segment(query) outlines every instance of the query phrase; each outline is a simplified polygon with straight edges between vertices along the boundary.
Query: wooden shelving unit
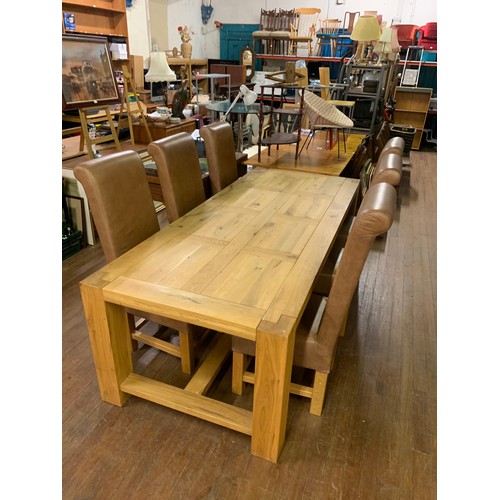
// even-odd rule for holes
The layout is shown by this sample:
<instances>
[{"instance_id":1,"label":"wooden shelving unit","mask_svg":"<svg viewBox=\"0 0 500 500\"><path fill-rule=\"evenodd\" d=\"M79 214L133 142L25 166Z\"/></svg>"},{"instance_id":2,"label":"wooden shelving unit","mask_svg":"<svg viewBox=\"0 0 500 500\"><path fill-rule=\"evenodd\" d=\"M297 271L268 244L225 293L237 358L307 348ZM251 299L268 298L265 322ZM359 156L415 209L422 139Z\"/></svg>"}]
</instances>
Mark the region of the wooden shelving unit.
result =
<instances>
[{"instance_id":1,"label":"wooden shelving unit","mask_svg":"<svg viewBox=\"0 0 500 500\"><path fill-rule=\"evenodd\" d=\"M127 55L129 54L128 45L128 32L125 0L66 0L62 2L62 34L97 35L106 36L109 43L121 39L127 46ZM67 30L64 25L63 16L65 12L73 13L75 18L75 30ZM128 67L128 56L127 59L112 59L113 69L120 70L125 63Z\"/></svg>"},{"instance_id":2,"label":"wooden shelving unit","mask_svg":"<svg viewBox=\"0 0 500 500\"><path fill-rule=\"evenodd\" d=\"M414 150L419 150L423 131L433 90L432 88L412 87L403 87L399 86L395 88L394 98L396 102L394 114L394 124L401 125L410 125L416 129L411 148Z\"/></svg>"}]
</instances>

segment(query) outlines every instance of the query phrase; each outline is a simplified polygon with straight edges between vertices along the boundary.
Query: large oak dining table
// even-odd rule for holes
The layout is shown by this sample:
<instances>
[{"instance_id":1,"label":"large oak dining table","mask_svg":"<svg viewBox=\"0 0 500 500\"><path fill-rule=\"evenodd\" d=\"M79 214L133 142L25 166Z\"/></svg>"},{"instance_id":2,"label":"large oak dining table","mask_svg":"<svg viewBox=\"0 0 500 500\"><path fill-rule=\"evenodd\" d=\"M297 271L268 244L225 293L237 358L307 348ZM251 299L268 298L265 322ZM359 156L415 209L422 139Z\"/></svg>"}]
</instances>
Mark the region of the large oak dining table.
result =
<instances>
[{"instance_id":1,"label":"large oak dining table","mask_svg":"<svg viewBox=\"0 0 500 500\"><path fill-rule=\"evenodd\" d=\"M295 331L311 293L316 276L320 270L346 216L355 206L359 188L359 180L309 173L272 169L256 168L190 212L82 281L80 285L94 361L102 400L120 406L133 395L243 433L251 436L251 454L277 463L285 439ZM223 351L230 352L232 335L256 341L255 380L252 411L205 396L206 384L214 379L209 367L200 366L185 387L177 387L134 373L130 342L130 324L126 308L163 316L202 326L214 332L222 332L218 356Z\"/></svg>"}]
</instances>

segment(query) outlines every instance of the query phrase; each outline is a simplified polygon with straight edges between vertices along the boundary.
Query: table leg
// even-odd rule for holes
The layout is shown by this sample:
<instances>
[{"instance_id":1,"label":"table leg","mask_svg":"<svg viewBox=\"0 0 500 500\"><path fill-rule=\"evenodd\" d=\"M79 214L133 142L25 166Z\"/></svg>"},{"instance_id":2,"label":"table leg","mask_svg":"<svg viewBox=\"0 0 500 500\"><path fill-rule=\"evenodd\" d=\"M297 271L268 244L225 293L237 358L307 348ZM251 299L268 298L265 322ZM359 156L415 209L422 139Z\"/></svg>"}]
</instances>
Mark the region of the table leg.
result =
<instances>
[{"instance_id":1,"label":"table leg","mask_svg":"<svg viewBox=\"0 0 500 500\"><path fill-rule=\"evenodd\" d=\"M104 302L102 288L81 284L81 292L83 304L87 321L88 330L101 396L104 401L120 406L122 406L129 396L120 390L120 385L132 371L132 366L129 322L124 307Z\"/></svg>"},{"instance_id":2,"label":"table leg","mask_svg":"<svg viewBox=\"0 0 500 500\"><path fill-rule=\"evenodd\" d=\"M241 153L243 150L243 116L240 112L238 115L238 136L237 143L238 141L237 147L237 151Z\"/></svg>"},{"instance_id":3,"label":"table leg","mask_svg":"<svg viewBox=\"0 0 500 500\"><path fill-rule=\"evenodd\" d=\"M262 322L257 333L255 367L255 377L251 450L252 454L276 463L284 443L287 417L295 335L294 323L292 318L282 318L278 323Z\"/></svg>"}]
</instances>

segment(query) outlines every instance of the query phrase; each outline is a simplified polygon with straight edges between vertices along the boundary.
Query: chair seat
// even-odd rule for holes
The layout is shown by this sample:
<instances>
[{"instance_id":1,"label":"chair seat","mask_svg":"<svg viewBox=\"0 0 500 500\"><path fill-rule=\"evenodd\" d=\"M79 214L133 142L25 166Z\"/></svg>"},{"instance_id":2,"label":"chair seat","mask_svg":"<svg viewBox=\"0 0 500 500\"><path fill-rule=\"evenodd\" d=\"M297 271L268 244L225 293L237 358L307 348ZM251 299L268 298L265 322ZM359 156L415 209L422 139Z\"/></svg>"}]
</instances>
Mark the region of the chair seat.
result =
<instances>
[{"instance_id":1,"label":"chair seat","mask_svg":"<svg viewBox=\"0 0 500 500\"><path fill-rule=\"evenodd\" d=\"M279 39L290 39L290 31L275 31L271 33L272 38Z\"/></svg>"},{"instance_id":2,"label":"chair seat","mask_svg":"<svg viewBox=\"0 0 500 500\"><path fill-rule=\"evenodd\" d=\"M265 37L269 37L275 33L271 31L259 30L261 31L256 31L252 33L252 37L254 38Z\"/></svg>"},{"instance_id":3,"label":"chair seat","mask_svg":"<svg viewBox=\"0 0 500 500\"><path fill-rule=\"evenodd\" d=\"M327 297L316 294L312 294L297 328L296 335L293 364L304 368L311 369L328 373L331 369L333 358L332 353L328 353L317 341L319 327L326 305ZM247 355L255 356L255 342L239 337L232 337L232 347L233 351L240 352Z\"/></svg>"},{"instance_id":4,"label":"chair seat","mask_svg":"<svg viewBox=\"0 0 500 500\"><path fill-rule=\"evenodd\" d=\"M271 135L263 138L261 142L263 146L264 145L290 144L294 144L300 139L298 134L294 134L278 132L276 132Z\"/></svg>"}]
</instances>

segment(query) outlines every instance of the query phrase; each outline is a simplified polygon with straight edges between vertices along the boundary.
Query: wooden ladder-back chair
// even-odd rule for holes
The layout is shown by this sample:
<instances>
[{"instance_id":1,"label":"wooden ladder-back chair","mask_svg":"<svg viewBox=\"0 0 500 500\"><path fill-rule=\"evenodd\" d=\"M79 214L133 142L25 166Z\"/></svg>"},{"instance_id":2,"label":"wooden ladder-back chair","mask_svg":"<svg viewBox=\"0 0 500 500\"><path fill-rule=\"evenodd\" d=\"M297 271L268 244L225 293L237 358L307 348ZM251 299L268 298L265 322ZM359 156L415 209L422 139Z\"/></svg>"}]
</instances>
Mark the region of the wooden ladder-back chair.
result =
<instances>
[{"instance_id":1,"label":"wooden ladder-back chair","mask_svg":"<svg viewBox=\"0 0 500 500\"><path fill-rule=\"evenodd\" d=\"M278 150L280 145L291 145L295 144L295 160L300 155L299 144L302 139L301 135L304 106L304 99L305 87L292 84L274 85L266 85L261 87L262 98L265 87L271 89L270 102L270 113L265 112L264 99L260 99L259 118L258 157L260 162L262 146L267 146L268 150L268 157L271 153L271 146L275 145ZM290 89L295 90L297 104L290 104L285 102L285 91ZM264 136L263 132L266 114L268 117L268 125L267 134ZM286 63L289 64L294 65L294 63Z\"/></svg>"},{"instance_id":2,"label":"wooden ladder-back chair","mask_svg":"<svg viewBox=\"0 0 500 500\"><path fill-rule=\"evenodd\" d=\"M116 259L160 230L158 220L143 163L137 152L131 151L123 151L85 162L75 167L74 172L76 178L82 185L86 193L89 205L105 257L108 263ZM194 336L203 331L198 327L182 322L154 315L146 315L140 311L128 309L131 328L131 336L135 340L181 358L182 371L190 374L194 368ZM179 331L179 345L166 341L136 330L133 315Z\"/></svg>"},{"instance_id":3,"label":"wooden ladder-back chair","mask_svg":"<svg viewBox=\"0 0 500 500\"><path fill-rule=\"evenodd\" d=\"M341 30L338 37L337 42L337 52L340 57L345 57L349 55L349 52L354 53L354 43L350 36L353 30L354 25L360 15L360 11L355 11L353 12L345 12Z\"/></svg>"},{"instance_id":4,"label":"wooden ladder-back chair","mask_svg":"<svg viewBox=\"0 0 500 500\"><path fill-rule=\"evenodd\" d=\"M293 366L315 371L313 387L298 384L292 381L290 393L311 398L310 413L318 416L322 414L328 376L333 366L338 337L342 335L352 299L358 285L359 279L373 242L378 235L387 231L392 225L396 200L396 191L391 185L382 183L373 186L365 196L349 233L340 261L327 297L313 293L297 326L293 359ZM237 394L242 394L244 382L254 383L254 374L246 370L250 356L255 356L255 342L240 338L232 337L233 359L233 370L232 391Z\"/></svg>"},{"instance_id":5,"label":"wooden ladder-back chair","mask_svg":"<svg viewBox=\"0 0 500 500\"><path fill-rule=\"evenodd\" d=\"M285 10L280 8L278 13L276 15L275 29L271 36L272 53L278 55L284 55L288 54L289 48L289 44L291 33L291 26L295 25L297 16L295 9Z\"/></svg>"},{"instance_id":6,"label":"wooden ladder-back chair","mask_svg":"<svg viewBox=\"0 0 500 500\"><path fill-rule=\"evenodd\" d=\"M261 9L259 29L253 32L252 33L252 47L255 53L268 54L272 54L272 33L275 29L276 17L276 9L269 10Z\"/></svg>"},{"instance_id":7,"label":"wooden ladder-back chair","mask_svg":"<svg viewBox=\"0 0 500 500\"><path fill-rule=\"evenodd\" d=\"M316 38L316 32L318 28L318 20L321 9L317 8L298 8L294 10L297 15L296 23L291 25L290 41L289 46L289 55L298 55L299 47L305 45L307 48L307 56L312 56L313 50L313 42Z\"/></svg>"},{"instance_id":8,"label":"wooden ladder-back chair","mask_svg":"<svg viewBox=\"0 0 500 500\"><path fill-rule=\"evenodd\" d=\"M212 195L217 193L238 179L238 170L233 138L233 131L231 125L227 122L219 121L221 122L214 122L201 128L200 134L204 141L210 182Z\"/></svg>"},{"instance_id":9,"label":"wooden ladder-back chair","mask_svg":"<svg viewBox=\"0 0 500 500\"><path fill-rule=\"evenodd\" d=\"M342 22L340 19L325 19L320 21L320 28L316 33L316 44L315 53L321 57L335 57L337 49L337 40Z\"/></svg>"}]
</instances>

